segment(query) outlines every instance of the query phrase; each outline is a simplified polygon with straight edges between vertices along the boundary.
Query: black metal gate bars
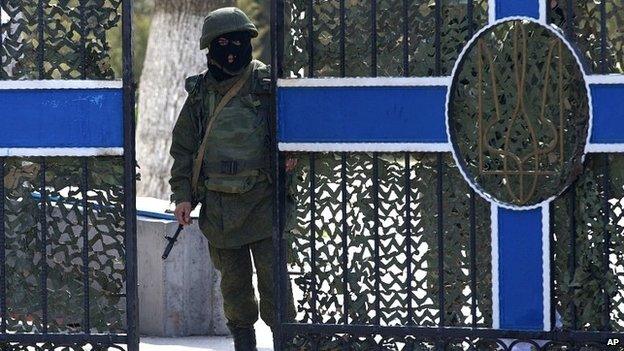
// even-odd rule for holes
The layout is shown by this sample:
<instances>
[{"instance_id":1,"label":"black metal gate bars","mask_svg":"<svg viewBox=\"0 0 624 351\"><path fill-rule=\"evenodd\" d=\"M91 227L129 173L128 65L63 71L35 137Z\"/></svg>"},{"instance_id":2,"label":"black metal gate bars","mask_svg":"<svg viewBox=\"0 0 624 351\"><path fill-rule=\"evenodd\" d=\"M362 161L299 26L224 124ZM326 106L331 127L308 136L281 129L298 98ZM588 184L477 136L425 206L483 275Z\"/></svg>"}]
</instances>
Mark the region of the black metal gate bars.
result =
<instances>
[{"instance_id":1,"label":"black metal gate bars","mask_svg":"<svg viewBox=\"0 0 624 351\"><path fill-rule=\"evenodd\" d=\"M609 338L624 338L624 259L622 247L624 232L624 157L617 154L593 154L586 159L583 172L569 189L550 205L551 241L551 332L532 332L493 329L492 318L490 205L467 185L449 153L331 153L309 152L297 154L300 163L292 176L278 168L280 182L277 238L286 245L276 248L281 264L277 269L282 277L289 277L298 314L294 322L283 319L284 304L288 296L284 282L280 278L281 349L332 350L497 349L534 349L543 350L606 349ZM448 76L467 39L488 22L487 0L381 0L359 1L275 0L272 5L274 78L413 76ZM623 73L624 59L621 29L624 4L621 0L587 1L562 0L549 2L548 20L578 46L590 73ZM291 202L295 208L294 218L289 218ZM283 164L285 153L278 153Z\"/></svg>"},{"instance_id":2,"label":"black metal gate bars","mask_svg":"<svg viewBox=\"0 0 624 351\"><path fill-rule=\"evenodd\" d=\"M131 19L132 1L118 0L1 0L2 24L0 35L2 40L0 77L1 81L28 80L79 80L108 81L123 76L123 153L109 156L17 157L0 155L0 241L0 349L5 350L138 350L136 270L134 120L134 85L132 75ZM111 51L114 44L123 48L123 72L115 72L111 66ZM11 111L4 109L0 118L3 126L11 122Z\"/></svg>"}]
</instances>

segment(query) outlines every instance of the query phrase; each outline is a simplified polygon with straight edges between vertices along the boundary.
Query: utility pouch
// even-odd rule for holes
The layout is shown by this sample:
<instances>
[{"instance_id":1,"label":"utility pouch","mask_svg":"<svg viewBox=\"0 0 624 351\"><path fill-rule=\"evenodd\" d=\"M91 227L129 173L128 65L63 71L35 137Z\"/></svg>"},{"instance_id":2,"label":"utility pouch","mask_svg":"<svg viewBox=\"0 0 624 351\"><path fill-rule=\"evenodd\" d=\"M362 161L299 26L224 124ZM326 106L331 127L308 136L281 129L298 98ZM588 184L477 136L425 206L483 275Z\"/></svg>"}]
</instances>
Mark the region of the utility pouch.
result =
<instances>
[{"instance_id":1,"label":"utility pouch","mask_svg":"<svg viewBox=\"0 0 624 351\"><path fill-rule=\"evenodd\" d=\"M208 174L204 183L206 190L234 194L241 194L249 191L259 182L266 179L265 175L259 171L254 170L254 171L243 172L236 175L216 174Z\"/></svg>"}]
</instances>

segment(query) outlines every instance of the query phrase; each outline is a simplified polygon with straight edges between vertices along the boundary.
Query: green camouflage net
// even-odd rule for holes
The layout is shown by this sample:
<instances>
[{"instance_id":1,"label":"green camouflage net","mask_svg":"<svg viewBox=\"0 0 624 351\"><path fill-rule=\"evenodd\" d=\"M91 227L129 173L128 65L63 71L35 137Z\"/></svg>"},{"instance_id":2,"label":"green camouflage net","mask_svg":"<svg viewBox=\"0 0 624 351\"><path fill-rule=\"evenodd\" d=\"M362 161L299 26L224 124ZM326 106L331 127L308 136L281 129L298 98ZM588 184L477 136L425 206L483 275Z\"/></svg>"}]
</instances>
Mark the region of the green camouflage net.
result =
<instances>
[{"instance_id":1,"label":"green camouflage net","mask_svg":"<svg viewBox=\"0 0 624 351\"><path fill-rule=\"evenodd\" d=\"M312 180L309 155L300 156L299 167L291 186L297 209L297 225L287 234L291 249L288 262L294 289L299 295L297 321L303 323L339 323L390 326L415 326L438 327L440 315L437 172L436 154L409 154L409 187L405 186L405 156L401 154L378 154L378 174L373 174L374 156L363 153L344 153L346 166L343 171L343 154L317 154L313 156L315 176ZM376 1L376 37L372 30L371 1L325 1L287 0L285 4L284 77L389 76L449 75L461 49L471 35L487 23L487 1L472 1L472 20L467 20L468 1L441 1L440 20L436 21L435 1ZM622 331L624 324L624 258L621 253L624 231L624 155L588 155L583 165L566 171L572 173L558 185L559 191L572 182L568 189L551 204L553 329L594 331L603 330ZM470 200L472 193L449 155L443 155L442 175L444 290L444 326L492 327L491 303L490 205L477 196L475 200L476 267L476 320L471 317L472 294L469 256ZM558 0L561 11L550 10L548 19L576 43L589 72L621 73L623 63L622 0L596 1ZM386 336L310 333L296 337L293 347L304 350L373 349L403 350L424 349L509 349L501 340L453 340L443 336L431 340L417 337L391 338ZM552 342L540 344L527 340L518 343L534 350L603 350L605 345L585 342ZM568 135L585 142L585 120L572 118L575 132ZM376 67L372 67L372 41L376 39ZM578 142L568 152L578 161ZM548 198L544 192L549 184L537 192L538 197ZM600 26L601 12L605 15L605 31ZM574 109L584 110L586 102L581 101ZM406 203L406 188L411 194L409 207ZM436 35L440 35L440 47L436 50ZM406 226L406 212L410 213L410 226ZM380 181L378 187L372 187L375 177ZM341 22L341 3L346 14ZM310 19L312 23L312 40L310 44ZM346 181L345 193L341 182L344 177ZM341 43L341 32L344 28L345 38ZM405 12L409 22L404 26ZM606 35L603 46L600 35ZM407 60L404 47L407 42Z\"/></svg>"},{"instance_id":2,"label":"green camouflage net","mask_svg":"<svg viewBox=\"0 0 624 351\"><path fill-rule=\"evenodd\" d=\"M113 79L115 75L110 64L109 46L106 38L120 32L113 30L119 25L121 18L121 0L4 0L2 9L8 16L8 20L2 22L2 34L3 42L0 53L1 61L0 79Z\"/></svg>"},{"instance_id":3,"label":"green camouflage net","mask_svg":"<svg viewBox=\"0 0 624 351\"><path fill-rule=\"evenodd\" d=\"M624 33L622 29L624 25L624 1L620 0L557 0L562 11L551 11L550 22L560 28L571 41L575 42L585 61L589 73L624 73ZM603 46L601 39L602 30L601 21L604 6L605 41Z\"/></svg>"},{"instance_id":4,"label":"green camouflage net","mask_svg":"<svg viewBox=\"0 0 624 351\"><path fill-rule=\"evenodd\" d=\"M11 158L4 158L4 226L5 232L7 333L41 333L45 329L52 333L82 333L86 329L91 333L126 333L125 266L125 232L123 177L123 157L72 158L68 157L40 158ZM110 62L108 39L120 33L121 0L2 0L3 12L0 80L47 79L86 79L109 80L115 77ZM0 346L4 350L94 350L123 349L114 345L80 344L61 346L53 343L31 344L8 343ZM89 298L88 325L84 324L86 292ZM44 282L46 289L47 325L43 325L44 303ZM41 201L42 183L45 179L45 212ZM85 257L83 254L85 233L88 239ZM48 279L42 280L44 269ZM85 258L87 263L87 273L85 278ZM43 233L46 246L43 252ZM86 195L86 210L83 203Z\"/></svg>"},{"instance_id":5,"label":"green camouflage net","mask_svg":"<svg viewBox=\"0 0 624 351\"><path fill-rule=\"evenodd\" d=\"M123 199L123 160L119 157L85 159L69 158L45 158L46 201L45 212L46 248L45 267L42 261L42 208L41 204L42 158L7 158L5 166L5 206L7 313L7 330L14 332L41 332L43 328L42 321L42 267L47 270L48 332L82 332L84 327L84 284L82 251L84 243L83 173L85 162L88 169L87 179L88 221L88 273L90 330L95 333L113 333L125 331L125 265Z\"/></svg>"},{"instance_id":6,"label":"green camouflage net","mask_svg":"<svg viewBox=\"0 0 624 351\"><path fill-rule=\"evenodd\" d=\"M558 315L559 328L594 331L605 330L624 331L624 177L624 155L605 155L591 155L586 162L585 170L571 189L555 201L552 206L554 221L552 225L554 243L553 250L555 263L553 271L555 303L553 307Z\"/></svg>"},{"instance_id":7,"label":"green camouflage net","mask_svg":"<svg viewBox=\"0 0 624 351\"><path fill-rule=\"evenodd\" d=\"M289 247L288 267L296 296L302 296L296 303L298 323L343 324L437 327L440 322L438 266L439 268L437 174L439 170L437 154L409 154L409 172L404 154L382 154L378 156L378 204L375 208L375 189L372 183L374 157L369 153L344 153L346 168L343 172L341 153L314 154L314 185L311 189L310 155L301 155L290 189L296 205L296 222L286 236ZM554 329L597 331L607 329L621 332L624 328L624 255L624 155L592 155L586 160L584 172L564 194L552 203L552 262ZM442 158L444 274L445 326L473 327L470 271L474 269L476 282L476 327L492 328L490 205L478 196L474 199L475 211L476 267L470 265L470 204L472 192L458 171L449 153ZM445 349L464 350L474 347L486 350L500 350L502 341L494 339L454 340L445 335L433 341L415 338L395 338L378 335L363 337L345 334L327 335L314 333L297 336L298 349L338 350L348 346L355 350L367 350L376 347L392 350L405 350L440 343L449 343ZM539 347L526 340L536 350L563 350L578 346L586 350L603 350L605 345L577 342L552 342ZM409 177L410 201L410 225L406 227L406 173ZM574 232L576 249L571 248L570 241ZM343 232L343 215L346 211L347 222ZM380 235L375 237L375 221ZM344 176L346 192L341 191ZM315 199L313 213L311 205L312 195ZM347 291L344 284L346 266ZM603 176L608 166L609 177ZM576 231L570 229L574 220ZM609 264L605 266L605 251Z\"/></svg>"},{"instance_id":8,"label":"green camouflage net","mask_svg":"<svg viewBox=\"0 0 624 351\"><path fill-rule=\"evenodd\" d=\"M373 185L375 157L370 154L346 154L344 174L346 193L342 192L343 169L341 154L315 154L314 161L314 193L310 192L311 176L309 160L303 156L291 188L297 208L297 224L287 237L292 249L289 261L296 288L304 295L298 303L298 322L343 323L346 303L347 322L355 324L374 324L378 322L385 326L417 325L434 327L440 324L438 267L439 263L437 178L439 169L437 154L408 154L409 168L404 154L383 154L378 156L377 191ZM469 212L472 193L448 154L440 157L443 175L442 222L445 312L444 326L472 326L471 305L474 298L476 303L476 326L484 327L491 326L491 276L489 204L480 198L474 198L476 219L475 228L476 247L471 248ZM469 252L476 249L475 281L477 290L472 292L469 272L471 268ZM314 195L314 229L311 220L311 201ZM314 235L316 260L312 259L312 239ZM345 293L343 281L346 273L348 285ZM346 232L341 226L346 213ZM406 201L409 191L409 209ZM347 271L343 271L345 258Z\"/></svg>"},{"instance_id":9,"label":"green camouflage net","mask_svg":"<svg viewBox=\"0 0 624 351\"><path fill-rule=\"evenodd\" d=\"M440 24L436 26L436 0L408 1L407 17L403 16L403 0L377 0L376 5L376 54L377 64L375 68L379 76L418 76L449 75L461 49L473 33L487 23L487 0L472 0L472 20L467 19L468 1L444 1L440 8ZM341 41L340 0L319 1L299 0L285 0L285 7L285 42L284 67L285 77L320 77L341 76ZM372 43L373 37L371 9L372 1L344 1L345 10L344 27L345 37L344 48L344 75L349 77L370 76L372 71ZM313 13L313 70L310 71L309 22ZM439 28L440 45L439 52L435 49L436 28ZM405 61L403 49L407 42L407 58ZM310 2L314 4L313 12L308 9ZM407 39L403 33L407 28ZM407 61L407 72L404 66Z\"/></svg>"}]
</instances>

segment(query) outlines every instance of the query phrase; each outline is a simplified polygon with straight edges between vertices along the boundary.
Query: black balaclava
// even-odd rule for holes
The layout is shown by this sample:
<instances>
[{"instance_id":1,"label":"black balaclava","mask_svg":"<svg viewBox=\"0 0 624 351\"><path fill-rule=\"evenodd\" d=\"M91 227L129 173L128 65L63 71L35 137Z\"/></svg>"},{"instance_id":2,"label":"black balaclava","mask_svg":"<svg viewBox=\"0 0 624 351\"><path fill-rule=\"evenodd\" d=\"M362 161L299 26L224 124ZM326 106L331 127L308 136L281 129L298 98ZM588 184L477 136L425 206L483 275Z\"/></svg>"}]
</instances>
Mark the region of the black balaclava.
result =
<instances>
[{"instance_id":1,"label":"black balaclava","mask_svg":"<svg viewBox=\"0 0 624 351\"><path fill-rule=\"evenodd\" d=\"M238 31L223 34L214 39L210 44L209 51L207 56L208 60L208 68L213 77L218 81L222 81L233 77L241 73L248 65L252 59L252 55L251 34L247 31ZM234 43L239 41L240 45Z\"/></svg>"}]
</instances>

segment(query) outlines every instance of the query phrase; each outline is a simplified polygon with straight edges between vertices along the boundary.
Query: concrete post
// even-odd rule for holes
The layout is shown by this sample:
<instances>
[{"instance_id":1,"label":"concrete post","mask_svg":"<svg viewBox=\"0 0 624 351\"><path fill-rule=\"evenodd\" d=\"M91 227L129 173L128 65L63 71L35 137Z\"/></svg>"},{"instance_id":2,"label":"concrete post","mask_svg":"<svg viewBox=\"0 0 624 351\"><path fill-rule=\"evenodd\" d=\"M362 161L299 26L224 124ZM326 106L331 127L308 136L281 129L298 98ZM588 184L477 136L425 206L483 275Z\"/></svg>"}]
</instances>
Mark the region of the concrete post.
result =
<instances>
[{"instance_id":1,"label":"concrete post","mask_svg":"<svg viewBox=\"0 0 624 351\"><path fill-rule=\"evenodd\" d=\"M140 318L140 331L141 335L160 336L216 335L228 335L222 307L222 298L219 288L220 277L210 260L207 240L197 226L197 221L191 226L184 229L167 260L162 260L161 256L167 243L164 237L174 235L178 223L172 220L157 219L139 216L137 224L137 241Z\"/></svg>"}]
</instances>

